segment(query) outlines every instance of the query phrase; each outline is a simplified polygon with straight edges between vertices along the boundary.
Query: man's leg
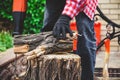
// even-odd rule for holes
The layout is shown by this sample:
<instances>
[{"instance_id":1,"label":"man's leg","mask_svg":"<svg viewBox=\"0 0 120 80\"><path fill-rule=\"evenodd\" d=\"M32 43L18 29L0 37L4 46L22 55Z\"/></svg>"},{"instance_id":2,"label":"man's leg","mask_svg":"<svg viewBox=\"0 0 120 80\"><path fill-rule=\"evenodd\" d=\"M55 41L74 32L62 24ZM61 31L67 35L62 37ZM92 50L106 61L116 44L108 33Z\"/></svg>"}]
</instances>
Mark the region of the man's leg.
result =
<instances>
[{"instance_id":1,"label":"man's leg","mask_svg":"<svg viewBox=\"0 0 120 80\"><path fill-rule=\"evenodd\" d=\"M43 24L43 28L41 30L42 32L47 31L52 31L54 26L54 25L61 14L64 8L66 1L67 0L46 0L46 4L44 16Z\"/></svg>"},{"instance_id":2,"label":"man's leg","mask_svg":"<svg viewBox=\"0 0 120 80\"><path fill-rule=\"evenodd\" d=\"M81 76L81 80L94 80L94 69L95 65L96 49L96 42L94 30L93 23L95 22L91 20L82 12L80 12L76 18L77 23L78 33L82 35L81 38L79 35L78 39L77 52L78 55L80 55L81 59L82 72Z\"/></svg>"},{"instance_id":3,"label":"man's leg","mask_svg":"<svg viewBox=\"0 0 120 80\"><path fill-rule=\"evenodd\" d=\"M13 12L13 18L15 26L14 28L13 35L22 34L24 26L24 24L25 14L27 13L23 12Z\"/></svg>"},{"instance_id":4,"label":"man's leg","mask_svg":"<svg viewBox=\"0 0 120 80\"><path fill-rule=\"evenodd\" d=\"M21 21L20 27L21 25L20 33L23 33L24 27L24 21L26 16L26 12L22 12L21 14L20 23Z\"/></svg>"}]
</instances>

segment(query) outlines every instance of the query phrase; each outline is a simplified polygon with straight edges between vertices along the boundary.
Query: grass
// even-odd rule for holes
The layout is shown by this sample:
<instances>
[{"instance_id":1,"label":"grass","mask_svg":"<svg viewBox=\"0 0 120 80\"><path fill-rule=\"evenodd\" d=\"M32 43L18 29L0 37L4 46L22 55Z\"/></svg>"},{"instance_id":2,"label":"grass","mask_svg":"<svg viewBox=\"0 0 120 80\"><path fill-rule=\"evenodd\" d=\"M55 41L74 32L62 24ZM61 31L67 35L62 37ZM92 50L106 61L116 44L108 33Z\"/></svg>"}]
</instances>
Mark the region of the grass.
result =
<instances>
[{"instance_id":1,"label":"grass","mask_svg":"<svg viewBox=\"0 0 120 80\"><path fill-rule=\"evenodd\" d=\"M13 38L10 33L6 31L2 31L1 33L0 31L0 52L2 52L12 47L13 47Z\"/></svg>"}]
</instances>

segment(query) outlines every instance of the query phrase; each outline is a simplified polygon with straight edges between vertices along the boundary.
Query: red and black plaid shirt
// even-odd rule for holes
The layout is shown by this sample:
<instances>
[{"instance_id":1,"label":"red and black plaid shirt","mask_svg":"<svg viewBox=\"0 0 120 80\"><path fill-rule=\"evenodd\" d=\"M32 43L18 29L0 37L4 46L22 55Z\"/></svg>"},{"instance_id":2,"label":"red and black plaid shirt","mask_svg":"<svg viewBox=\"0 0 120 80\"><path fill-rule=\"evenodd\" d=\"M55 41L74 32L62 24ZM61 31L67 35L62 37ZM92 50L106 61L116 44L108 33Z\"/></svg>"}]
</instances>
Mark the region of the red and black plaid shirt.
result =
<instances>
[{"instance_id":1,"label":"red and black plaid shirt","mask_svg":"<svg viewBox=\"0 0 120 80\"><path fill-rule=\"evenodd\" d=\"M98 0L66 0L66 4L62 13L63 14L70 16L72 18L76 16L77 14L78 16L78 13L82 11L92 20L96 10L96 8L98 4Z\"/></svg>"}]
</instances>

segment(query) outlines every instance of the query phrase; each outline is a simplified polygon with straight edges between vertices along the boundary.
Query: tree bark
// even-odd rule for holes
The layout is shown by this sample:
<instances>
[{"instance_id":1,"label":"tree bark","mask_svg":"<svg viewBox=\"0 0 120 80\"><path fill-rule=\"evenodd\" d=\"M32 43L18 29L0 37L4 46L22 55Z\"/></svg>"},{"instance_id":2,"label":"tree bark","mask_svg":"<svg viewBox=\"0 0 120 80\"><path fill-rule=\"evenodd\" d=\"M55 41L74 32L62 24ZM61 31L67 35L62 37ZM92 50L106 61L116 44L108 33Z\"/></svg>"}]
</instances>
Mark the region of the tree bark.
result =
<instances>
[{"instance_id":1,"label":"tree bark","mask_svg":"<svg viewBox=\"0 0 120 80\"><path fill-rule=\"evenodd\" d=\"M59 53L57 54L53 54L45 55L41 56L40 69L38 70L40 70L39 75L39 77L40 75L39 80L80 80L81 73L79 72L81 72L80 61L80 57L78 55L67 53Z\"/></svg>"},{"instance_id":2,"label":"tree bark","mask_svg":"<svg viewBox=\"0 0 120 80\"><path fill-rule=\"evenodd\" d=\"M14 41L14 45L16 46L23 45L28 45L29 47L29 52L27 53L25 53L25 55L29 55L31 58L32 56L36 57L46 54L52 54L56 52L68 52L72 51L72 45L73 47L72 43L72 39L60 40L58 40L52 36L52 32L42 32L44 33L35 34L25 35L21 35L15 36ZM16 48L16 47L14 48L18 49L20 49L20 51L22 52L26 49L21 46L22 48L21 49L20 48ZM24 50L21 50L23 49L24 49ZM19 51L19 50L16 50L18 51Z\"/></svg>"}]
</instances>

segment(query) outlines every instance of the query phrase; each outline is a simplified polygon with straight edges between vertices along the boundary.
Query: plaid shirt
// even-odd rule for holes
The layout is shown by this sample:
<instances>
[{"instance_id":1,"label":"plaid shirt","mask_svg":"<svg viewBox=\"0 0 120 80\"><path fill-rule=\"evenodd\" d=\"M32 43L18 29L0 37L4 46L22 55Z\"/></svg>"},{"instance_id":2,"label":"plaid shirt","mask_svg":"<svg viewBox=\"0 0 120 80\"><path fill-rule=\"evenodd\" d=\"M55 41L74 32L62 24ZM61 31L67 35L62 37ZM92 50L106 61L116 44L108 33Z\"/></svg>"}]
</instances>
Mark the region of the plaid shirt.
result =
<instances>
[{"instance_id":1,"label":"plaid shirt","mask_svg":"<svg viewBox=\"0 0 120 80\"><path fill-rule=\"evenodd\" d=\"M82 11L83 11L92 21L96 10L96 6L98 5L98 0L66 0L66 4L62 13L63 14L67 15L72 18L76 16L77 14L78 16L78 13Z\"/></svg>"}]
</instances>

